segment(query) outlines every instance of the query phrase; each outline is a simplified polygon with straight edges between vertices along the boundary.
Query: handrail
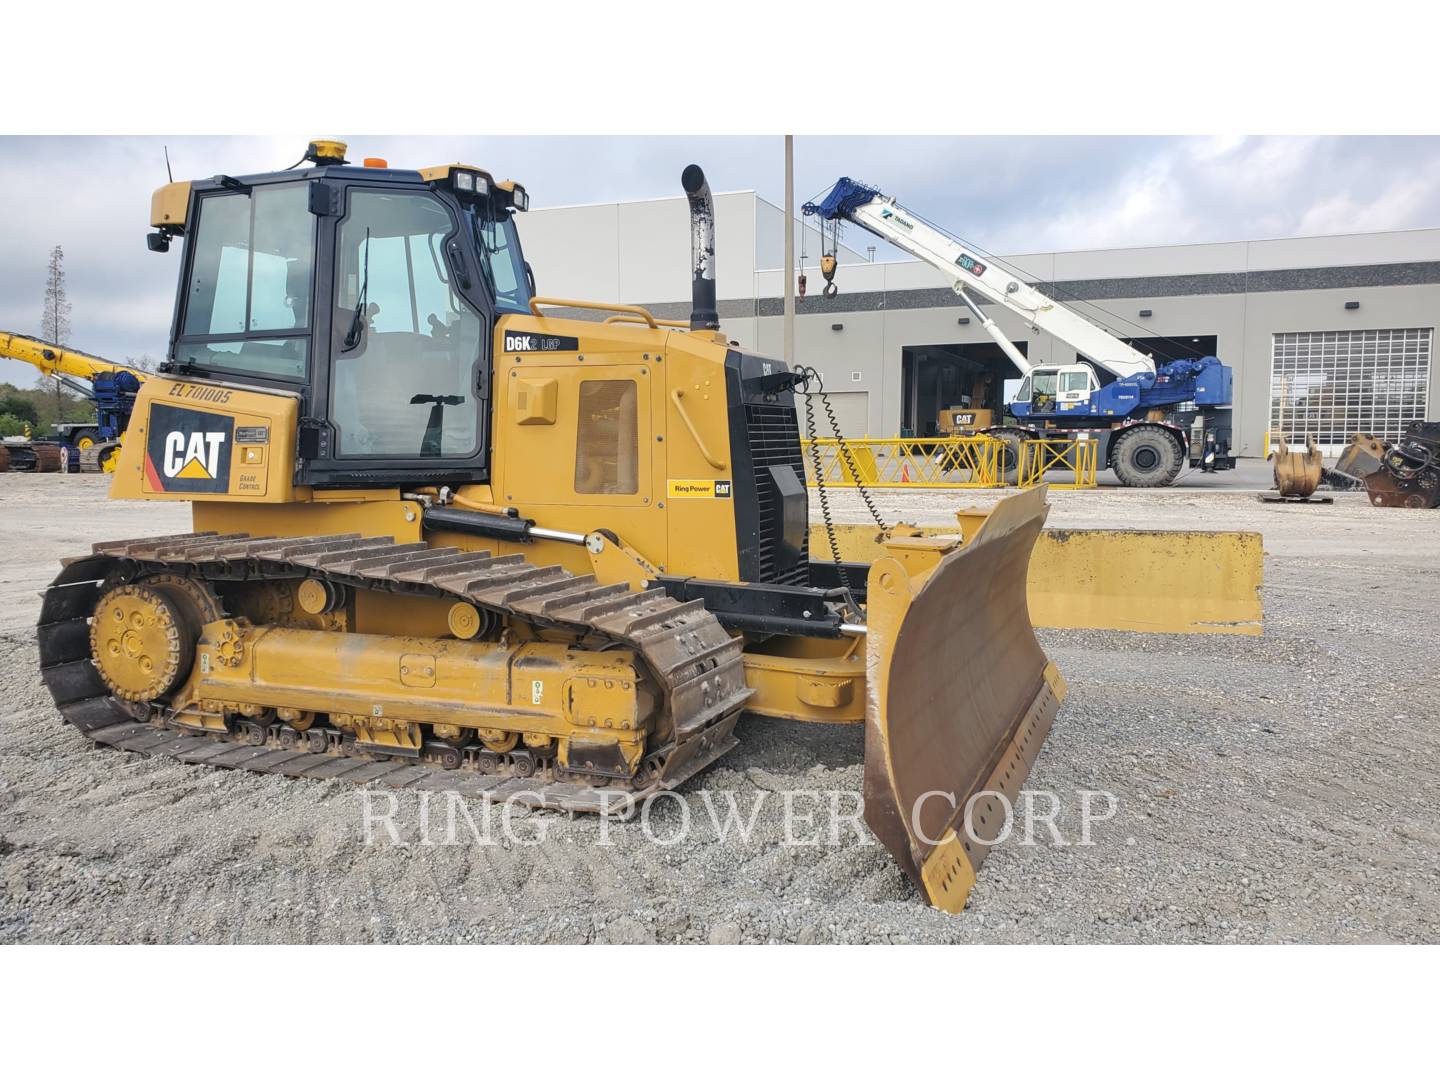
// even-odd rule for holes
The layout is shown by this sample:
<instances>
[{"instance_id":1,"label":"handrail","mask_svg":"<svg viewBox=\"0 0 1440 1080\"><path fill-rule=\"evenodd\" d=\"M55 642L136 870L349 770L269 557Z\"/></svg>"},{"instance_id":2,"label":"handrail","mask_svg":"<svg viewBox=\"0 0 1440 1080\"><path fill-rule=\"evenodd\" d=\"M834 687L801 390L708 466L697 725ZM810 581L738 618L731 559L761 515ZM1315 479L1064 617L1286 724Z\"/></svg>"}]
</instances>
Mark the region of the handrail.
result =
<instances>
[{"instance_id":1,"label":"handrail","mask_svg":"<svg viewBox=\"0 0 1440 1080\"><path fill-rule=\"evenodd\" d=\"M625 322L641 322L646 321L642 316L625 313L610 316L604 320L604 324L609 324ZM691 325L685 320L673 320L656 318L654 322L661 326L682 328L689 331Z\"/></svg>"},{"instance_id":2,"label":"handrail","mask_svg":"<svg viewBox=\"0 0 1440 1080\"><path fill-rule=\"evenodd\" d=\"M722 471L726 466L712 454L706 445L696 426L683 405L682 400L684 393L683 389L677 388L671 391L671 399L682 420L686 426L705 460L714 468Z\"/></svg>"},{"instance_id":3,"label":"handrail","mask_svg":"<svg viewBox=\"0 0 1440 1080\"><path fill-rule=\"evenodd\" d=\"M538 318L544 318L538 308L543 306L571 307L592 310L616 311L640 317L652 328L659 329L659 324L653 315L646 309L639 306L584 300L576 300L535 296L529 302L529 307L532 314Z\"/></svg>"}]
</instances>

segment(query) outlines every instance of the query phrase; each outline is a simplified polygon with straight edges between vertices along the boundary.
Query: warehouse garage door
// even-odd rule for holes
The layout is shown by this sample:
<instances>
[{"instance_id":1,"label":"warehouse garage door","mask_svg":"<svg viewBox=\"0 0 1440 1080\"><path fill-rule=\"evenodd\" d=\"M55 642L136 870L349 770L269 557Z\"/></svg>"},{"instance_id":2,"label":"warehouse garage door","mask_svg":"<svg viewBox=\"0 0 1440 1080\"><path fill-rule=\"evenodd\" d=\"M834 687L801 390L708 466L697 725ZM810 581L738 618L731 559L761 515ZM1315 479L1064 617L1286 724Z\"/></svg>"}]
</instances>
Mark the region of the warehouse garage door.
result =
<instances>
[{"instance_id":1,"label":"warehouse garage door","mask_svg":"<svg viewBox=\"0 0 1440 1080\"><path fill-rule=\"evenodd\" d=\"M846 438L865 438L868 433L868 392L863 391L853 392L829 392L828 397L841 433ZM817 434L821 438L829 438L834 436L820 396L812 397ZM803 397L797 396L797 409L802 438L806 437Z\"/></svg>"},{"instance_id":2,"label":"warehouse garage door","mask_svg":"<svg viewBox=\"0 0 1440 1080\"><path fill-rule=\"evenodd\" d=\"M1393 441L1411 420L1425 418L1433 333L1432 328L1276 333L1273 339L1270 429L1272 438L1280 434L1293 443L1312 435L1328 454L1337 454L1355 432L1365 432Z\"/></svg>"}]
</instances>

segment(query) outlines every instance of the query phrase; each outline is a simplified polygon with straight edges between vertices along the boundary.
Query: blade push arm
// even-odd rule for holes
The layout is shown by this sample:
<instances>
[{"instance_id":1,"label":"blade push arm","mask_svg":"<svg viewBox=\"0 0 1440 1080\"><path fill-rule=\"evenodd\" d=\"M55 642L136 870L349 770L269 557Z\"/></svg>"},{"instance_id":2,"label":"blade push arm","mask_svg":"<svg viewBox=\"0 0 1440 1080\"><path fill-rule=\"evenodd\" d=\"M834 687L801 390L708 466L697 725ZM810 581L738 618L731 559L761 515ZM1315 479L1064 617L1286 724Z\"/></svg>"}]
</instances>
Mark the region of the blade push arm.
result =
<instances>
[{"instance_id":1,"label":"blade push arm","mask_svg":"<svg viewBox=\"0 0 1440 1080\"><path fill-rule=\"evenodd\" d=\"M842 177L821 202L806 204L802 211L830 220L844 218L936 268L950 280L953 289L977 317L983 327L1024 375L1037 365L1025 359L967 293L972 292L1019 315L1032 326L1065 342L1095 363L1120 377L1155 372L1153 361L1096 325L946 234L928 224L879 191Z\"/></svg>"}]
</instances>

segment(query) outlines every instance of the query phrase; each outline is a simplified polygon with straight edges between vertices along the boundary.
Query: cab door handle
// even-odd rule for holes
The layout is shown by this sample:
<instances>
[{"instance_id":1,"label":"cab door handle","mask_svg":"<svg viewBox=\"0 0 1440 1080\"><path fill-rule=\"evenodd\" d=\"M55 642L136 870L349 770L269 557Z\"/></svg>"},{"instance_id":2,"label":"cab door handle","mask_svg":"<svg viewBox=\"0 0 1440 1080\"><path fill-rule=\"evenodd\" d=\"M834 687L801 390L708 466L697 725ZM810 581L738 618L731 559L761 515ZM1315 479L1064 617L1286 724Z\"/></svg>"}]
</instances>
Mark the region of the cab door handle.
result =
<instances>
[{"instance_id":1,"label":"cab door handle","mask_svg":"<svg viewBox=\"0 0 1440 1080\"><path fill-rule=\"evenodd\" d=\"M457 281L462 289L469 291L472 287L472 281L465 263L464 257L459 245L456 241L452 240L446 246L447 257L456 276Z\"/></svg>"}]
</instances>

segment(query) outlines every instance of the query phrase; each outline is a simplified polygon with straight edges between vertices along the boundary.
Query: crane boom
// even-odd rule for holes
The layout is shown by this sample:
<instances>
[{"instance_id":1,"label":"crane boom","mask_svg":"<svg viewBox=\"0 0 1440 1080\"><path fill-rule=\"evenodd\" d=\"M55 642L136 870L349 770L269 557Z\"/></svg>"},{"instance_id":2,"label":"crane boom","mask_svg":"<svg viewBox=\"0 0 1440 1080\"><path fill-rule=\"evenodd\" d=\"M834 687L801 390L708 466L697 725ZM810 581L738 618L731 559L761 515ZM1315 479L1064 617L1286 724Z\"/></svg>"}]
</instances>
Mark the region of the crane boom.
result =
<instances>
[{"instance_id":1,"label":"crane boom","mask_svg":"<svg viewBox=\"0 0 1440 1080\"><path fill-rule=\"evenodd\" d=\"M1019 315L1033 327L1065 342L1086 358L1120 378L1155 372L1154 361L1095 324L959 242L926 222L879 191L843 176L820 203L807 203L802 210L829 220L846 219L936 268L950 280L953 289L1024 376L1037 366L1022 355L968 294L972 292Z\"/></svg>"},{"instance_id":2,"label":"crane boom","mask_svg":"<svg viewBox=\"0 0 1440 1080\"><path fill-rule=\"evenodd\" d=\"M60 379L73 387L63 376L91 380L97 375L119 372L128 372L141 382L145 381L146 373L138 369L21 334L0 331L0 356L28 363L40 370L44 375Z\"/></svg>"},{"instance_id":3,"label":"crane boom","mask_svg":"<svg viewBox=\"0 0 1440 1080\"><path fill-rule=\"evenodd\" d=\"M53 424L54 434L33 445L50 444L52 451L35 450L35 462L61 453L55 443L79 453L80 471L113 471L138 392L148 376L142 370L25 335L0 330L0 358L14 359L32 365L44 375L89 400L95 408L94 420L75 423L65 422ZM59 467L66 467L62 456L51 463Z\"/></svg>"}]
</instances>

